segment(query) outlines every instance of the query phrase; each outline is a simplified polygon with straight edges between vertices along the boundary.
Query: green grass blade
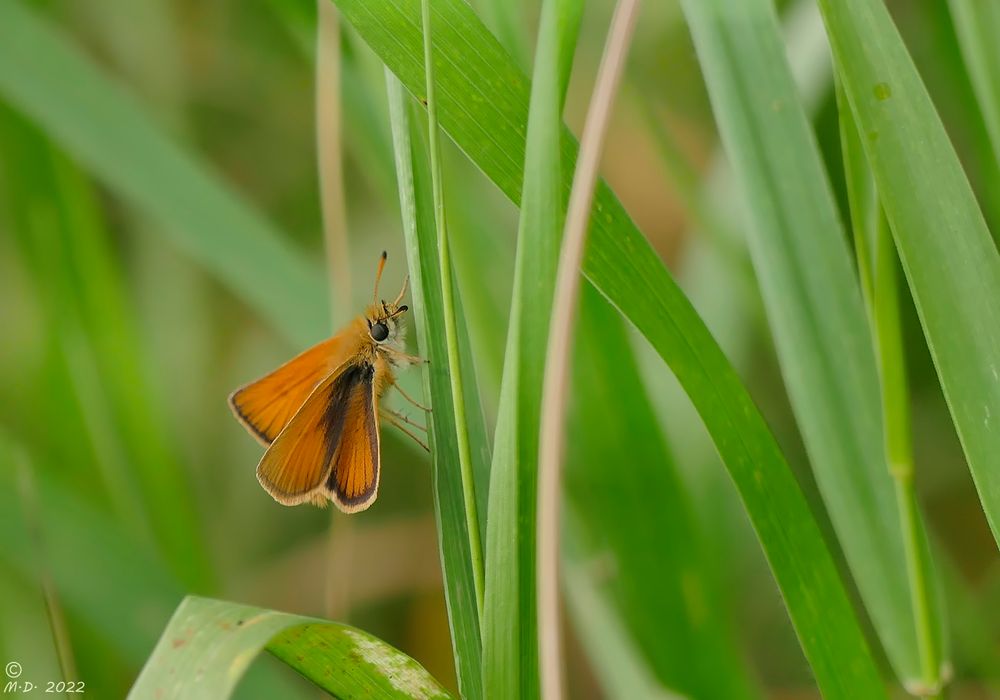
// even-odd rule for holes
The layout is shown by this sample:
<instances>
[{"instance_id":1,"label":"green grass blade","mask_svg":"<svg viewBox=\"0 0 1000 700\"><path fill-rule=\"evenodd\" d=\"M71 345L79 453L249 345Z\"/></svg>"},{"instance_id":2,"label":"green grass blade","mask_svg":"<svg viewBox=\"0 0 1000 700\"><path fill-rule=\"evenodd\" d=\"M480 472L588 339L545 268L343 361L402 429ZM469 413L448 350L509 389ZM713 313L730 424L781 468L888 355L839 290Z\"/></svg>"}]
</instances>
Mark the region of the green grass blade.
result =
<instances>
[{"instance_id":1,"label":"green grass blade","mask_svg":"<svg viewBox=\"0 0 1000 700\"><path fill-rule=\"evenodd\" d=\"M484 679L489 697L538 697L539 693L536 566L536 525L540 405L557 262L565 212L560 146L563 107L581 15L581 6L577 0L546 0L542 6L535 57L534 79L527 121L525 164L512 299L491 478L486 550L487 596L484 617Z\"/></svg>"},{"instance_id":2,"label":"green grass blade","mask_svg":"<svg viewBox=\"0 0 1000 700\"><path fill-rule=\"evenodd\" d=\"M459 345L454 274L451 259L447 217L445 209L439 126L437 119L437 105L435 96L433 35L429 0L423 0L421 4L425 74L425 83L433 209L438 256L440 294L443 328L437 326L436 331L443 330L446 342L446 364L452 395L451 404L462 488L475 595L480 619L483 615L484 597L484 571L482 540L480 533L466 405L463 375L471 379L474 374L470 365L463 366Z\"/></svg>"},{"instance_id":3,"label":"green grass blade","mask_svg":"<svg viewBox=\"0 0 1000 700\"><path fill-rule=\"evenodd\" d=\"M414 134L404 92L395 77L388 74L387 82L397 177L412 289L414 320L420 354L430 363L424 367L424 396L430 397L433 412L429 416L431 449L434 459L434 482L436 515L457 674L463 697L473 699L484 697L482 683L480 615L475 586L465 498L455 425L452 388L447 366L447 344L443 333L444 309L427 154ZM472 452L477 480L475 487L483 505L488 486L488 444L475 382L465 381L464 385L470 444L482 448ZM481 538L484 534L486 510L482 507L476 527ZM465 330L460 327L460 346L468 348ZM467 352L460 360L471 368Z\"/></svg>"},{"instance_id":4,"label":"green grass blade","mask_svg":"<svg viewBox=\"0 0 1000 700\"><path fill-rule=\"evenodd\" d=\"M1000 470L996 469L996 457L1000 450L1000 306L992 301L1000 297L1000 259L970 186L932 102L884 5L879 0L820 0L842 83L862 136L862 140L950 410L994 537L1000 542Z\"/></svg>"},{"instance_id":5,"label":"green grass blade","mask_svg":"<svg viewBox=\"0 0 1000 700\"><path fill-rule=\"evenodd\" d=\"M987 0L949 0L949 6L961 50L984 122L996 162L1000 164L1000 47L995 39L1000 33L1000 4Z\"/></svg>"},{"instance_id":6,"label":"green grass blade","mask_svg":"<svg viewBox=\"0 0 1000 700\"><path fill-rule=\"evenodd\" d=\"M838 81L836 88L836 94L839 116L839 132L844 169L844 179L849 208L850 226L854 242L854 248L861 291L866 307L870 312L874 295L873 259L875 254L876 228L880 212L874 185L857 129L841 85Z\"/></svg>"},{"instance_id":7,"label":"green grass blade","mask_svg":"<svg viewBox=\"0 0 1000 700\"><path fill-rule=\"evenodd\" d=\"M129 694L129 698L223 699L230 697L253 660L264 648L302 675L335 697L408 698L423 700L452 697L417 662L375 637L346 625L223 601L188 596L179 606Z\"/></svg>"},{"instance_id":8,"label":"green grass blade","mask_svg":"<svg viewBox=\"0 0 1000 700\"><path fill-rule=\"evenodd\" d=\"M584 271L594 285L643 333L676 374L704 420L742 496L821 688L828 697L881 697L885 693L833 561L808 506L773 437L730 364L647 241L641 235L610 190L602 184L598 191ZM442 0L434 5L437 44L444 54L436 76L442 128L514 203L520 202L529 87L526 78L462 0ZM414 96L422 96L423 73L418 3L384 0L336 0L346 18ZM563 132L564 185L567 189L576 146L570 134ZM508 576L514 569L511 560L491 561L487 542L487 568L494 564ZM498 453L513 448L507 441L496 441L494 460L511 459ZM510 412L510 381L500 403Z\"/></svg>"},{"instance_id":9,"label":"green grass blade","mask_svg":"<svg viewBox=\"0 0 1000 700\"><path fill-rule=\"evenodd\" d=\"M559 253L544 369L540 411L537 497L536 582L540 676L543 696L562 697L565 692L565 664L562 639L559 564L561 556L560 538L563 475L567 438L566 414L569 400L573 340L583 279L580 270L584 255L592 205L610 119L632 38L639 7L639 0L621 0L615 7L588 109L566 213L566 219ZM559 127L558 123L552 134L553 149L558 149ZM554 176L558 190L558 172Z\"/></svg>"},{"instance_id":10,"label":"green grass blade","mask_svg":"<svg viewBox=\"0 0 1000 700\"><path fill-rule=\"evenodd\" d=\"M667 690L646 665L632 638L624 627L619 614L601 593L583 564L576 563L579 557L569 554L563 564L563 587L574 626L607 698L643 698L653 700L673 700L681 697ZM572 551L574 544L573 527L567 527L564 541L568 550Z\"/></svg>"},{"instance_id":11,"label":"green grass blade","mask_svg":"<svg viewBox=\"0 0 1000 700\"><path fill-rule=\"evenodd\" d=\"M904 548L916 645L920 658L920 676L907 677L907 688L915 694L932 695L940 690L946 662L942 660L943 625L937 604L941 587L930 553L916 495L907 365L901 325L896 251L867 164L856 125L842 90L838 84L837 97L846 184L859 270L872 329L882 402L884 452L894 484Z\"/></svg>"},{"instance_id":12,"label":"green grass blade","mask_svg":"<svg viewBox=\"0 0 1000 700\"><path fill-rule=\"evenodd\" d=\"M165 134L134 100L22 2L0 3L0 97L39 124L66 152L115 192L149 216L176 245L213 272L236 293L258 309L298 345L317 340L328 326L327 296L320 267L309 263L284 240L280 233L188 151Z\"/></svg>"},{"instance_id":13,"label":"green grass blade","mask_svg":"<svg viewBox=\"0 0 1000 700\"><path fill-rule=\"evenodd\" d=\"M526 64L528 55L527 39L525 30L524 13L525 8L523 0L479 0L475 5L480 8L480 13L491 30L499 39L510 55L516 59L522 65Z\"/></svg>"},{"instance_id":14,"label":"green grass blade","mask_svg":"<svg viewBox=\"0 0 1000 700\"><path fill-rule=\"evenodd\" d=\"M921 676L920 655L909 600L904 540L893 485L882 448L882 423L876 366L863 306L849 252L823 165L788 66L772 5L768 0L695 0L684 3L722 137L737 177L741 181L752 223L748 230L750 247L791 402L807 448L820 491L859 590L898 677L906 683Z\"/></svg>"},{"instance_id":15,"label":"green grass blade","mask_svg":"<svg viewBox=\"0 0 1000 700\"><path fill-rule=\"evenodd\" d=\"M693 698L753 698L752 686L729 640L719 611L724 608L707 583L703 539L643 383L622 319L589 283L582 290L579 327L573 362L573 406L566 433L572 437L566 458L565 493L568 514L563 529L574 546L565 548L567 561L580 577L588 577L594 590L621 618L619 625L641 657L629 664L647 667L662 686ZM581 609L573 618L597 668L607 663L600 656L601 639L586 640L589 612ZM617 469L608 466L621 463L626 453L628 468Z\"/></svg>"}]
</instances>

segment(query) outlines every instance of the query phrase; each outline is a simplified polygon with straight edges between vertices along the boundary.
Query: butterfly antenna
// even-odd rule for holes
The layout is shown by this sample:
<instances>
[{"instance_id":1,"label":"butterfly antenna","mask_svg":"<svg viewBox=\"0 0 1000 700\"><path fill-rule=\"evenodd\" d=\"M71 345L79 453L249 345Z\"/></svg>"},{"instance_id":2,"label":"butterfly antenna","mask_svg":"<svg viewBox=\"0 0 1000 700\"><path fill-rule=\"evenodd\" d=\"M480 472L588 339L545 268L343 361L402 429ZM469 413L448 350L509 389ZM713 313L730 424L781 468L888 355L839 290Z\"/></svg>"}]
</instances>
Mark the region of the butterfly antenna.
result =
<instances>
[{"instance_id":1,"label":"butterfly antenna","mask_svg":"<svg viewBox=\"0 0 1000 700\"><path fill-rule=\"evenodd\" d=\"M377 299L379 283L384 269L387 257L387 252L383 251L378 262L375 282L372 300L373 305Z\"/></svg>"},{"instance_id":2,"label":"butterfly antenna","mask_svg":"<svg viewBox=\"0 0 1000 700\"><path fill-rule=\"evenodd\" d=\"M406 291L409 275L407 274L404 278L402 286L399 293L395 299L392 303L392 306L397 306L402 299Z\"/></svg>"}]
</instances>

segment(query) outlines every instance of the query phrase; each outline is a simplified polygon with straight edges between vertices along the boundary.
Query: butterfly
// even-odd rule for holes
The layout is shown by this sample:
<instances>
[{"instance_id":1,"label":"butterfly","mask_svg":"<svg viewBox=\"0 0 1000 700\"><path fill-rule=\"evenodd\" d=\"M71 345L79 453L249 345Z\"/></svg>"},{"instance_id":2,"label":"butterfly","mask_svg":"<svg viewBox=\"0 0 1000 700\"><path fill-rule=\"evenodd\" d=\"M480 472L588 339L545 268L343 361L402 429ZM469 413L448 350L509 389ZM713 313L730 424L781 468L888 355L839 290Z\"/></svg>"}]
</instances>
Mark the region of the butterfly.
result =
<instances>
[{"instance_id":1,"label":"butterfly","mask_svg":"<svg viewBox=\"0 0 1000 700\"><path fill-rule=\"evenodd\" d=\"M235 416L267 449L257 468L257 478L265 490L279 503L290 506L308 502L322 507L332 500L342 512L352 513L368 509L377 497L380 478L380 418L386 419L427 449L426 445L405 426L426 429L403 415L379 404L384 393L394 385L401 396L425 412L429 410L407 395L396 383L396 370L424 360L403 351L405 332L402 316L409 308L399 303L406 292L407 279L393 302L377 302L379 285L387 255L383 252L378 263L372 302L365 311L334 336L310 348L262 378L236 389L228 399Z\"/></svg>"}]
</instances>

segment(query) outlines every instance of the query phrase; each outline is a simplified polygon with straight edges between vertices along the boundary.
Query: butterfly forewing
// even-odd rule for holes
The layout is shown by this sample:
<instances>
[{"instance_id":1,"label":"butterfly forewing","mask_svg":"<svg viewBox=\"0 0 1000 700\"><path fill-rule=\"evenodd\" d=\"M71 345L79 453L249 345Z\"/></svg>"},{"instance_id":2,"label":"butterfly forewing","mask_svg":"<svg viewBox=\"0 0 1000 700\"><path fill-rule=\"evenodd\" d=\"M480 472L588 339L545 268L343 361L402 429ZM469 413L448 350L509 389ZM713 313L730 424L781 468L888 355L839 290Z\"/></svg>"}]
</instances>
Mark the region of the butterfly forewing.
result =
<instances>
[{"instance_id":1,"label":"butterfly forewing","mask_svg":"<svg viewBox=\"0 0 1000 700\"><path fill-rule=\"evenodd\" d=\"M266 445L272 443L300 408L315 388L349 358L356 344L351 339L357 335L344 332L318 344L305 351L263 378L237 389L230 397L229 402L235 414L251 433Z\"/></svg>"}]
</instances>

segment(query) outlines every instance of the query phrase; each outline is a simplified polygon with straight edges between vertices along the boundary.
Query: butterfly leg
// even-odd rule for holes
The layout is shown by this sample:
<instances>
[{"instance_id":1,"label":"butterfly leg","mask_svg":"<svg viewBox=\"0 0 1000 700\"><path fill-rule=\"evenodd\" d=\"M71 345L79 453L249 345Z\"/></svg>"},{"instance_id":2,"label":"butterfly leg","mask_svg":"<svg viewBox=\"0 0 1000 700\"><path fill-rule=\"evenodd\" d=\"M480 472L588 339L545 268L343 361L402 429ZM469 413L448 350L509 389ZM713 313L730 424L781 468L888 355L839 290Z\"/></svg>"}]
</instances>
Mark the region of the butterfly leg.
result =
<instances>
[{"instance_id":1,"label":"butterfly leg","mask_svg":"<svg viewBox=\"0 0 1000 700\"><path fill-rule=\"evenodd\" d=\"M412 439L426 451L430 452L429 447L413 432L406 427L406 423L413 425L418 425L401 415L388 409L382 409L381 412L382 417Z\"/></svg>"},{"instance_id":2,"label":"butterfly leg","mask_svg":"<svg viewBox=\"0 0 1000 700\"><path fill-rule=\"evenodd\" d=\"M431 408L425 406L421 404L407 394L402 388L399 384L393 384L402 397L415 406L420 409L426 412L431 412Z\"/></svg>"},{"instance_id":3,"label":"butterfly leg","mask_svg":"<svg viewBox=\"0 0 1000 700\"><path fill-rule=\"evenodd\" d=\"M385 352L390 363L396 367L403 368L414 365L429 364L429 361L419 356L409 354L395 348L386 348Z\"/></svg>"},{"instance_id":4,"label":"butterfly leg","mask_svg":"<svg viewBox=\"0 0 1000 700\"><path fill-rule=\"evenodd\" d=\"M429 361L422 357L397 351L393 355L394 359L401 364L412 365L416 365L428 363Z\"/></svg>"},{"instance_id":5,"label":"butterfly leg","mask_svg":"<svg viewBox=\"0 0 1000 700\"><path fill-rule=\"evenodd\" d=\"M394 418L406 424L426 433L428 429L425 425L419 423L411 419L404 414L398 411L383 407L382 410L385 413L391 414Z\"/></svg>"}]
</instances>

